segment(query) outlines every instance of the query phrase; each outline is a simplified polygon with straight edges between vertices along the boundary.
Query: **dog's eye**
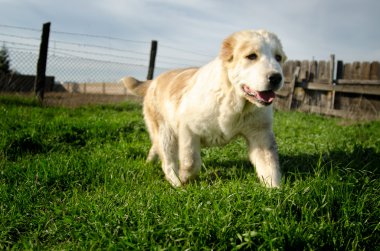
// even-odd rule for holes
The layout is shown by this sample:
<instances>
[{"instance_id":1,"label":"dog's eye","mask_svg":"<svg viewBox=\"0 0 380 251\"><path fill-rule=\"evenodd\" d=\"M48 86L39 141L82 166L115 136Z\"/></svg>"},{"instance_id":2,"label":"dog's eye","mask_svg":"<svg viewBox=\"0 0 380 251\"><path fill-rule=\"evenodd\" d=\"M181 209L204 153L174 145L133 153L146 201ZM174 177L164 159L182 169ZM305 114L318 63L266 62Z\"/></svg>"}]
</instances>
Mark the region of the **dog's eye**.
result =
<instances>
[{"instance_id":1,"label":"dog's eye","mask_svg":"<svg viewBox=\"0 0 380 251\"><path fill-rule=\"evenodd\" d=\"M275 56L276 61L281 62L282 60L282 56L278 54L276 55Z\"/></svg>"},{"instance_id":2,"label":"dog's eye","mask_svg":"<svg viewBox=\"0 0 380 251\"><path fill-rule=\"evenodd\" d=\"M251 53L253 54L248 54L250 55L246 56L247 59L252 60L256 60L258 57L256 53Z\"/></svg>"}]
</instances>

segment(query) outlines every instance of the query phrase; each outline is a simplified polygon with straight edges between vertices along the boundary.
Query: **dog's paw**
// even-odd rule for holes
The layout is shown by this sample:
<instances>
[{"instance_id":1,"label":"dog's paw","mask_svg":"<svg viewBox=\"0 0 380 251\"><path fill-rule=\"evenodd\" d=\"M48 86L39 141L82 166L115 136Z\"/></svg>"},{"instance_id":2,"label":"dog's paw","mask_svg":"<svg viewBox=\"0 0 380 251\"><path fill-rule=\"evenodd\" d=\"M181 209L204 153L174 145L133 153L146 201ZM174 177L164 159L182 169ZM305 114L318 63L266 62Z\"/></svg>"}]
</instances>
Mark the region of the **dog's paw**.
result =
<instances>
[{"instance_id":1,"label":"dog's paw","mask_svg":"<svg viewBox=\"0 0 380 251\"><path fill-rule=\"evenodd\" d=\"M166 176L166 180L171 184L171 186L175 188L179 188L183 186L182 182L180 180L178 177L170 177Z\"/></svg>"}]
</instances>

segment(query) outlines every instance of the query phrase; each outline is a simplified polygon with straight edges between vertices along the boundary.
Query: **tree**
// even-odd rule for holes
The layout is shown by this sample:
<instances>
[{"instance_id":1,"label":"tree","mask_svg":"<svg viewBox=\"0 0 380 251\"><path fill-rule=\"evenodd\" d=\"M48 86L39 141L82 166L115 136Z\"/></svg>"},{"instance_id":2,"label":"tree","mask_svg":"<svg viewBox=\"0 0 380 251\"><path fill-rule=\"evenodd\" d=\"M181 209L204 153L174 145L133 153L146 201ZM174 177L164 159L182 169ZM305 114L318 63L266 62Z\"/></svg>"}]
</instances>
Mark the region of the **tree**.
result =
<instances>
[{"instance_id":1,"label":"tree","mask_svg":"<svg viewBox=\"0 0 380 251\"><path fill-rule=\"evenodd\" d=\"M0 73L5 74L9 74L11 72L10 67L10 63L9 54L7 48L3 45L0 51Z\"/></svg>"}]
</instances>

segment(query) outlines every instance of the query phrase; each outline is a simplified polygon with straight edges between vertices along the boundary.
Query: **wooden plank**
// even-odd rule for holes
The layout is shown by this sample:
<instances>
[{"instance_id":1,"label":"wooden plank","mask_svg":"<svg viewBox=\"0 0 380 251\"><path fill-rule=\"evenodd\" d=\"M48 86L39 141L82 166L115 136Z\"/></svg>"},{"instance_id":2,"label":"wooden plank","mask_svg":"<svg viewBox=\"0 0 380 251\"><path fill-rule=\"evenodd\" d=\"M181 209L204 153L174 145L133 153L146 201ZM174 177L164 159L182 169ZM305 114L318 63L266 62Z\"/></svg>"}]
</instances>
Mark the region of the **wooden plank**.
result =
<instances>
[{"instance_id":1,"label":"wooden plank","mask_svg":"<svg viewBox=\"0 0 380 251\"><path fill-rule=\"evenodd\" d=\"M349 63L345 63L343 69L343 79L352 79L352 76L351 71L352 65Z\"/></svg>"},{"instance_id":2,"label":"wooden plank","mask_svg":"<svg viewBox=\"0 0 380 251\"><path fill-rule=\"evenodd\" d=\"M329 83L332 76L330 76L331 72L330 61L328 61L327 63L326 61L325 68L324 72L325 70L325 75L323 79L325 79L329 81Z\"/></svg>"},{"instance_id":3,"label":"wooden plank","mask_svg":"<svg viewBox=\"0 0 380 251\"><path fill-rule=\"evenodd\" d=\"M361 94L376 95L380 95L380 87L378 86L369 86L363 85L359 86L341 85L335 85L334 88L335 91L339 92L352 93Z\"/></svg>"},{"instance_id":4,"label":"wooden plank","mask_svg":"<svg viewBox=\"0 0 380 251\"><path fill-rule=\"evenodd\" d=\"M370 63L368 62L361 62L360 75L360 79L363 80L369 80L370 78Z\"/></svg>"},{"instance_id":5,"label":"wooden plank","mask_svg":"<svg viewBox=\"0 0 380 251\"><path fill-rule=\"evenodd\" d=\"M328 109L317 106L309 105L304 105L300 110L305 112L309 112L314 113L327 115L331 116L342 117L348 117L352 113L346 110Z\"/></svg>"},{"instance_id":6,"label":"wooden plank","mask_svg":"<svg viewBox=\"0 0 380 251\"><path fill-rule=\"evenodd\" d=\"M351 79L360 79L361 71L361 63L357 61L353 62L351 70Z\"/></svg>"},{"instance_id":7,"label":"wooden plank","mask_svg":"<svg viewBox=\"0 0 380 251\"><path fill-rule=\"evenodd\" d=\"M321 82L328 83L330 79L330 63L322 60L318 62L318 82Z\"/></svg>"},{"instance_id":8,"label":"wooden plank","mask_svg":"<svg viewBox=\"0 0 380 251\"><path fill-rule=\"evenodd\" d=\"M300 108L300 111L321 114L331 116L347 118L353 118L358 119L363 117L367 119L378 119L380 115L376 114L372 114L368 113L368 112L363 115L363 111L359 110L357 111L347 110L329 109L325 109L318 106L307 105L305 105Z\"/></svg>"},{"instance_id":9,"label":"wooden plank","mask_svg":"<svg viewBox=\"0 0 380 251\"><path fill-rule=\"evenodd\" d=\"M290 61L286 61L282 68L282 72L283 72L285 78L285 82L286 82L290 83L293 79L293 74L296 68L300 65L300 61L294 60L288 60Z\"/></svg>"},{"instance_id":10,"label":"wooden plank","mask_svg":"<svg viewBox=\"0 0 380 251\"><path fill-rule=\"evenodd\" d=\"M354 85L380 85L380 80L356 80L344 79L340 79L336 81L338 85L339 84Z\"/></svg>"},{"instance_id":11,"label":"wooden plank","mask_svg":"<svg viewBox=\"0 0 380 251\"><path fill-rule=\"evenodd\" d=\"M289 94L288 99L287 103L288 102L287 106L290 111L292 104L293 94L296 82L299 77L300 70L300 66L297 66L295 70L293 75L293 79L291 83L290 84L290 96Z\"/></svg>"},{"instance_id":12,"label":"wooden plank","mask_svg":"<svg viewBox=\"0 0 380 251\"><path fill-rule=\"evenodd\" d=\"M317 79L318 64L315 60L311 61L309 67L310 65L309 72L309 81L313 81Z\"/></svg>"},{"instance_id":13,"label":"wooden plank","mask_svg":"<svg viewBox=\"0 0 380 251\"><path fill-rule=\"evenodd\" d=\"M327 62L322 60L318 62L318 74L317 79L319 80L323 80L325 81L329 79L328 76L328 72L326 70L328 69L327 64Z\"/></svg>"},{"instance_id":14,"label":"wooden plank","mask_svg":"<svg viewBox=\"0 0 380 251\"><path fill-rule=\"evenodd\" d=\"M380 63L378 62L372 62L370 66L370 78L368 79L373 80L380 80Z\"/></svg>"},{"instance_id":15,"label":"wooden plank","mask_svg":"<svg viewBox=\"0 0 380 251\"><path fill-rule=\"evenodd\" d=\"M286 82L290 82L292 80L293 66L293 61L289 60L290 61L286 61L282 68L283 68L283 72L285 79Z\"/></svg>"},{"instance_id":16,"label":"wooden plank","mask_svg":"<svg viewBox=\"0 0 380 251\"><path fill-rule=\"evenodd\" d=\"M301 65L301 61L299 60L295 60L294 63L294 67L292 73L292 81L294 80L294 76L296 76L295 82L300 81L299 76L299 70L301 69L299 69ZM295 74L296 73L298 74Z\"/></svg>"},{"instance_id":17,"label":"wooden plank","mask_svg":"<svg viewBox=\"0 0 380 251\"><path fill-rule=\"evenodd\" d=\"M315 83L311 82L306 84L305 89L312 90L328 91L332 91L348 93L364 94L373 95L380 95L380 88L379 86L355 85L357 86L349 85L328 85L319 83Z\"/></svg>"},{"instance_id":18,"label":"wooden plank","mask_svg":"<svg viewBox=\"0 0 380 251\"><path fill-rule=\"evenodd\" d=\"M308 81L309 79L309 70L310 66L309 65L309 61L305 60L304 59L301 63L300 67L299 80L302 81Z\"/></svg>"},{"instance_id":19,"label":"wooden plank","mask_svg":"<svg viewBox=\"0 0 380 251\"><path fill-rule=\"evenodd\" d=\"M327 85L323 83L311 82L307 83L304 86L305 89L312 90L328 91L332 91L333 90L333 86L331 85Z\"/></svg>"}]
</instances>

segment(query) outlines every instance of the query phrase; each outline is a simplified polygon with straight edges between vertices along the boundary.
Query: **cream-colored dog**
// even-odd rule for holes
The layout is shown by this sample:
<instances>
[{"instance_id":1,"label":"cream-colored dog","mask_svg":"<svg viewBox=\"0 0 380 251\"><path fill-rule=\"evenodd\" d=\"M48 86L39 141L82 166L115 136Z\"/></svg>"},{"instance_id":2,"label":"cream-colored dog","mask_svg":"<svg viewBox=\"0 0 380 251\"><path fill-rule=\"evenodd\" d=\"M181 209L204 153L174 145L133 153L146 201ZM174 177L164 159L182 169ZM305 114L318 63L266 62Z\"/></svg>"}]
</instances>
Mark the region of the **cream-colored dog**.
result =
<instances>
[{"instance_id":1,"label":"cream-colored dog","mask_svg":"<svg viewBox=\"0 0 380 251\"><path fill-rule=\"evenodd\" d=\"M218 57L203 67L174 70L162 74L152 81L141 82L131 77L125 77L123 81L128 90L135 95L144 96L144 118L150 134L152 145L148 157L148 161L154 160L156 156L160 157L166 178L174 187L182 186L197 176L201 166L200 146L224 145L239 135L247 140L250 161L256 168L256 172L261 181L268 187L279 187L281 179L277 148L272 128L272 103L275 97L275 91L283 87L283 76L281 66L286 58L279 39L272 33L262 30L245 30L233 34L224 40Z\"/></svg>"}]
</instances>

